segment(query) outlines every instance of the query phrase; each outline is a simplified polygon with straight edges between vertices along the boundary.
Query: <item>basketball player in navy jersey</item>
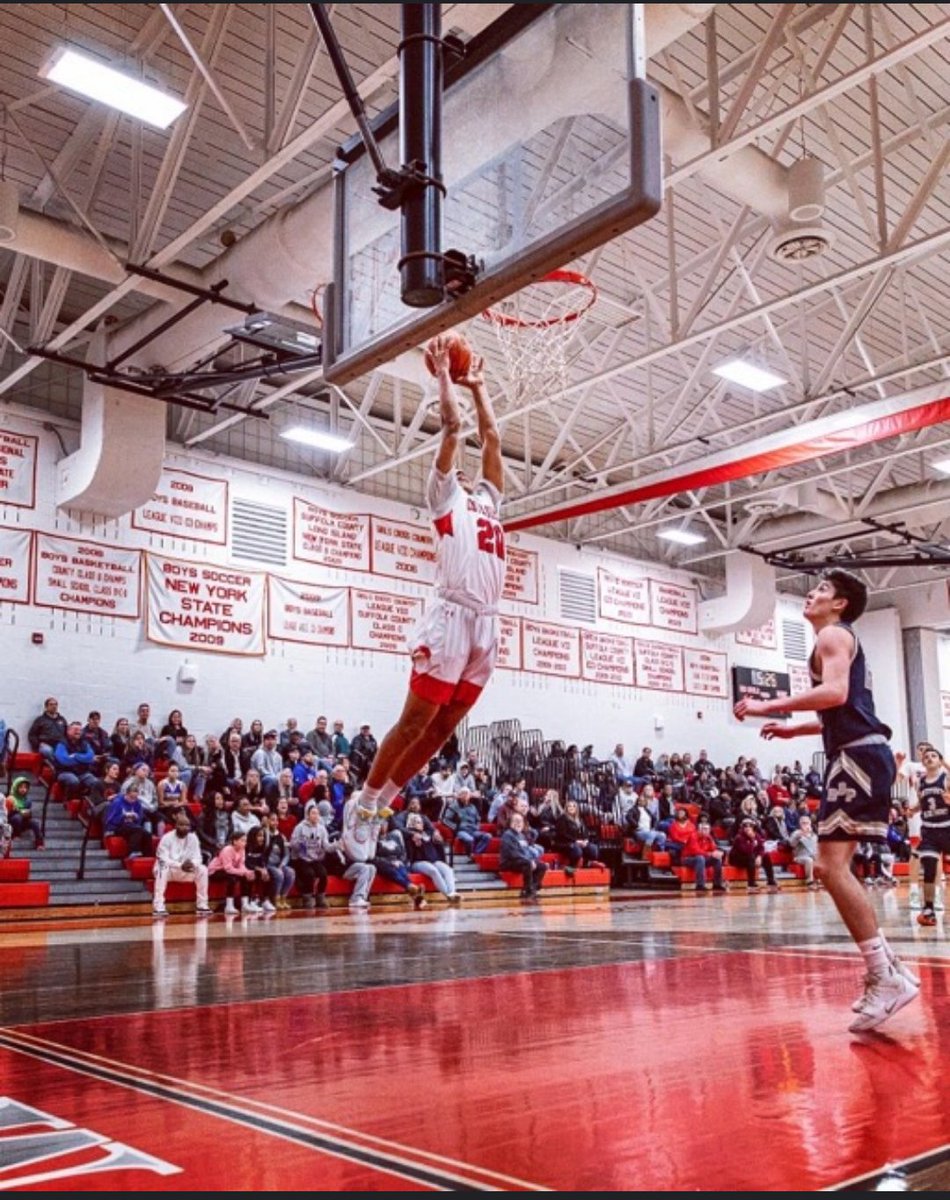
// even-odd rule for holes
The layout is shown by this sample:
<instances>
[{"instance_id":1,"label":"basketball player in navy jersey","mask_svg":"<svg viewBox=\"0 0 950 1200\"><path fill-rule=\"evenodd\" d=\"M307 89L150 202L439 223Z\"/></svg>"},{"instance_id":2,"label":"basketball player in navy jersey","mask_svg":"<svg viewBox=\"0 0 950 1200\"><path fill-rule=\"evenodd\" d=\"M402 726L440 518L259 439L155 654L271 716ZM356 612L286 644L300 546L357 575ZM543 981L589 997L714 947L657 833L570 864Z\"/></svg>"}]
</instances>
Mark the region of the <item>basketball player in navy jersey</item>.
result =
<instances>
[{"instance_id":1,"label":"basketball player in navy jersey","mask_svg":"<svg viewBox=\"0 0 950 1200\"><path fill-rule=\"evenodd\" d=\"M413 666L402 715L382 741L359 798L357 813L362 820L392 816L389 804L405 784L438 752L485 688L494 667L498 636L498 605L504 585L506 561L505 535L498 515L504 486L500 436L484 383L482 358L474 356L465 376L452 381L448 348L443 338L437 338L430 344L439 388L441 442L428 480L426 498L437 539L436 589L408 642ZM473 483L457 468L456 459L461 446L462 420L454 383L468 389L474 404L481 447L481 474Z\"/></svg>"},{"instance_id":2,"label":"basketball player in navy jersey","mask_svg":"<svg viewBox=\"0 0 950 1200\"><path fill-rule=\"evenodd\" d=\"M935 910L936 882L939 867L944 856L950 856L950 773L939 751L932 746L927 746L920 755L924 773L917 781L921 823L921 840L913 853L919 858L924 879L923 892L923 907L917 918L918 923L924 926L934 926L938 923Z\"/></svg>"},{"instance_id":3,"label":"basketball player in navy jersey","mask_svg":"<svg viewBox=\"0 0 950 1200\"><path fill-rule=\"evenodd\" d=\"M868 593L863 581L847 571L837 568L825 571L805 599L804 615L817 634L809 665L813 687L793 697L764 700L743 699L733 709L737 719L809 710L817 712L818 720L791 725L767 721L760 734L767 739L821 734L827 761L818 825L819 851L816 869L866 964L865 991L852 1007L856 1015L848 1028L854 1033L875 1029L919 994L919 979L894 955L880 930L873 905L850 869L855 842L885 843L892 787L897 770L889 744L891 730L875 715L873 699L867 684L864 652L851 626L864 612Z\"/></svg>"}]
</instances>

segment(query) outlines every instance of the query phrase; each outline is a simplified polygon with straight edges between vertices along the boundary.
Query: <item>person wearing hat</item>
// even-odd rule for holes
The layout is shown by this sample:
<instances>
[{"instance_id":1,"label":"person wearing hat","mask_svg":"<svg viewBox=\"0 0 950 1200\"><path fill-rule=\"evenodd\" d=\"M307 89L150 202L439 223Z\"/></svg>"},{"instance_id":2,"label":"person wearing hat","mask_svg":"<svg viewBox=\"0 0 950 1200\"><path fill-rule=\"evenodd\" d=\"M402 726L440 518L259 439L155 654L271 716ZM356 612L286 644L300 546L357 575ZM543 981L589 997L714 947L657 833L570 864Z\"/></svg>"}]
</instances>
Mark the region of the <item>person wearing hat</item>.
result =
<instances>
[{"instance_id":1,"label":"person wearing hat","mask_svg":"<svg viewBox=\"0 0 950 1200\"><path fill-rule=\"evenodd\" d=\"M774 892L779 890L775 880L773 863L765 850L764 840L753 818L745 816L742 820L729 852L729 863L746 871L749 892L758 892L757 872L760 865L765 874L769 890Z\"/></svg>"},{"instance_id":2,"label":"person wearing hat","mask_svg":"<svg viewBox=\"0 0 950 1200\"><path fill-rule=\"evenodd\" d=\"M376 738L372 735L370 723L360 725L359 733L352 739L350 757L352 766L355 771L360 782L364 781L369 773L378 750L378 744Z\"/></svg>"},{"instance_id":3,"label":"person wearing hat","mask_svg":"<svg viewBox=\"0 0 950 1200\"><path fill-rule=\"evenodd\" d=\"M279 779L283 766L283 759L278 749L278 733L276 729L270 729L263 733L261 746L253 752L250 762L251 767L256 768L260 776L262 789L269 806L275 801L279 793Z\"/></svg>"}]
</instances>

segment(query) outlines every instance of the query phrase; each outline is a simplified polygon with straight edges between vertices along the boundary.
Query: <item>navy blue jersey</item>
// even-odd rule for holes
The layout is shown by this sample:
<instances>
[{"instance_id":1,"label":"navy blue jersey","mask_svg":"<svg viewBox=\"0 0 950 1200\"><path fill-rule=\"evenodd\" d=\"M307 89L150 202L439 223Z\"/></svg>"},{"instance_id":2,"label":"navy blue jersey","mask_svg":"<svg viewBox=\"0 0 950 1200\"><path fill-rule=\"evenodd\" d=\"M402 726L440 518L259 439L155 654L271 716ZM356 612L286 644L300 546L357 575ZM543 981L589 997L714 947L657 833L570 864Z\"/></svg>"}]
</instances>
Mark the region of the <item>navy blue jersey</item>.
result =
<instances>
[{"instance_id":1,"label":"navy blue jersey","mask_svg":"<svg viewBox=\"0 0 950 1200\"><path fill-rule=\"evenodd\" d=\"M950 831L950 805L946 794L948 783L946 771L941 771L935 780L929 782L924 775L918 781L917 789L920 801L921 823L928 828Z\"/></svg>"},{"instance_id":2,"label":"navy blue jersey","mask_svg":"<svg viewBox=\"0 0 950 1200\"><path fill-rule=\"evenodd\" d=\"M847 631L853 639L854 645L849 673L847 698L843 704L822 710L818 714L822 727L822 737L825 752L829 759L843 747L872 735L879 735L889 740L892 730L876 716L872 694L867 684L866 664L863 650L857 637L850 625L841 622L839 627ZM809 660L809 669L813 686L822 683L814 651Z\"/></svg>"}]
</instances>

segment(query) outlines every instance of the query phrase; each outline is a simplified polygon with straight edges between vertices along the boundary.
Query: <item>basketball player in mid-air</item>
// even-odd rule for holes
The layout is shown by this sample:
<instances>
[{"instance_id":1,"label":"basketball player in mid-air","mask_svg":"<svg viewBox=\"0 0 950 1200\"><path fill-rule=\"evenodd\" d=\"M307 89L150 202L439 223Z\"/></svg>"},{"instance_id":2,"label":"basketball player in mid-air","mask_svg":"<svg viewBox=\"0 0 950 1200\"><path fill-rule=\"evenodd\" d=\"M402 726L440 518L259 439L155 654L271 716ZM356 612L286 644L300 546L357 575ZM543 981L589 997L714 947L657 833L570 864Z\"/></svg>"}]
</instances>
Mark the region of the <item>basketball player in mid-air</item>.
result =
<instances>
[{"instance_id":1,"label":"basketball player in mid-air","mask_svg":"<svg viewBox=\"0 0 950 1200\"><path fill-rule=\"evenodd\" d=\"M827 761L818 828L819 844L817 871L866 964L865 991L852 1007L856 1014L848 1029L857 1033L875 1029L919 994L919 980L893 953L879 928L874 908L850 867L855 842L885 843L896 766L889 744L891 730L877 717L867 680L864 652L850 625L866 610L867 590L861 579L847 571L836 568L824 572L805 600L804 615L817 634L809 665L813 687L793 697L764 700L743 699L733 709L737 719L809 710L818 712L818 720L791 725L767 721L760 734L767 739L821 734Z\"/></svg>"},{"instance_id":2,"label":"basketball player in mid-air","mask_svg":"<svg viewBox=\"0 0 950 1200\"><path fill-rule=\"evenodd\" d=\"M457 466L462 425L458 399L450 372L449 349L444 339L438 337L430 344L439 391L441 440L428 481L426 498L437 539L436 592L408 640L413 667L402 713L382 741L359 798L357 813L362 820L391 816L390 802L412 777L437 753L485 688L495 663L498 633L498 606L505 579L506 547L499 512L504 482L500 436L485 388L482 359L474 355L466 374L454 382L468 390L474 403L481 450L481 474L473 484Z\"/></svg>"}]
</instances>

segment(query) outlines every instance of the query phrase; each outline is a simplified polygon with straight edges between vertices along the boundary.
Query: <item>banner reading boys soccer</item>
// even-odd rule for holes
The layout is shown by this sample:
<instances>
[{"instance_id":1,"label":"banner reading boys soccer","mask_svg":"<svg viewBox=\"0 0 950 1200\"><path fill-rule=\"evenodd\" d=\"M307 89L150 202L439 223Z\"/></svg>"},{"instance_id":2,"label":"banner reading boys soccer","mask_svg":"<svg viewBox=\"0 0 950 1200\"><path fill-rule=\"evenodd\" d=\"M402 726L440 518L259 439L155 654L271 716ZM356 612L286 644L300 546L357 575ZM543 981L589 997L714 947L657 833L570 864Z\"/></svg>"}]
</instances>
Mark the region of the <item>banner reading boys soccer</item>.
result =
<instances>
[{"instance_id":1,"label":"banner reading boys soccer","mask_svg":"<svg viewBox=\"0 0 950 1200\"><path fill-rule=\"evenodd\" d=\"M266 576L232 567L206 563L192 563L147 554L148 582L147 638L151 641L170 646L196 648L238 655L261 655L265 654L264 609Z\"/></svg>"}]
</instances>

